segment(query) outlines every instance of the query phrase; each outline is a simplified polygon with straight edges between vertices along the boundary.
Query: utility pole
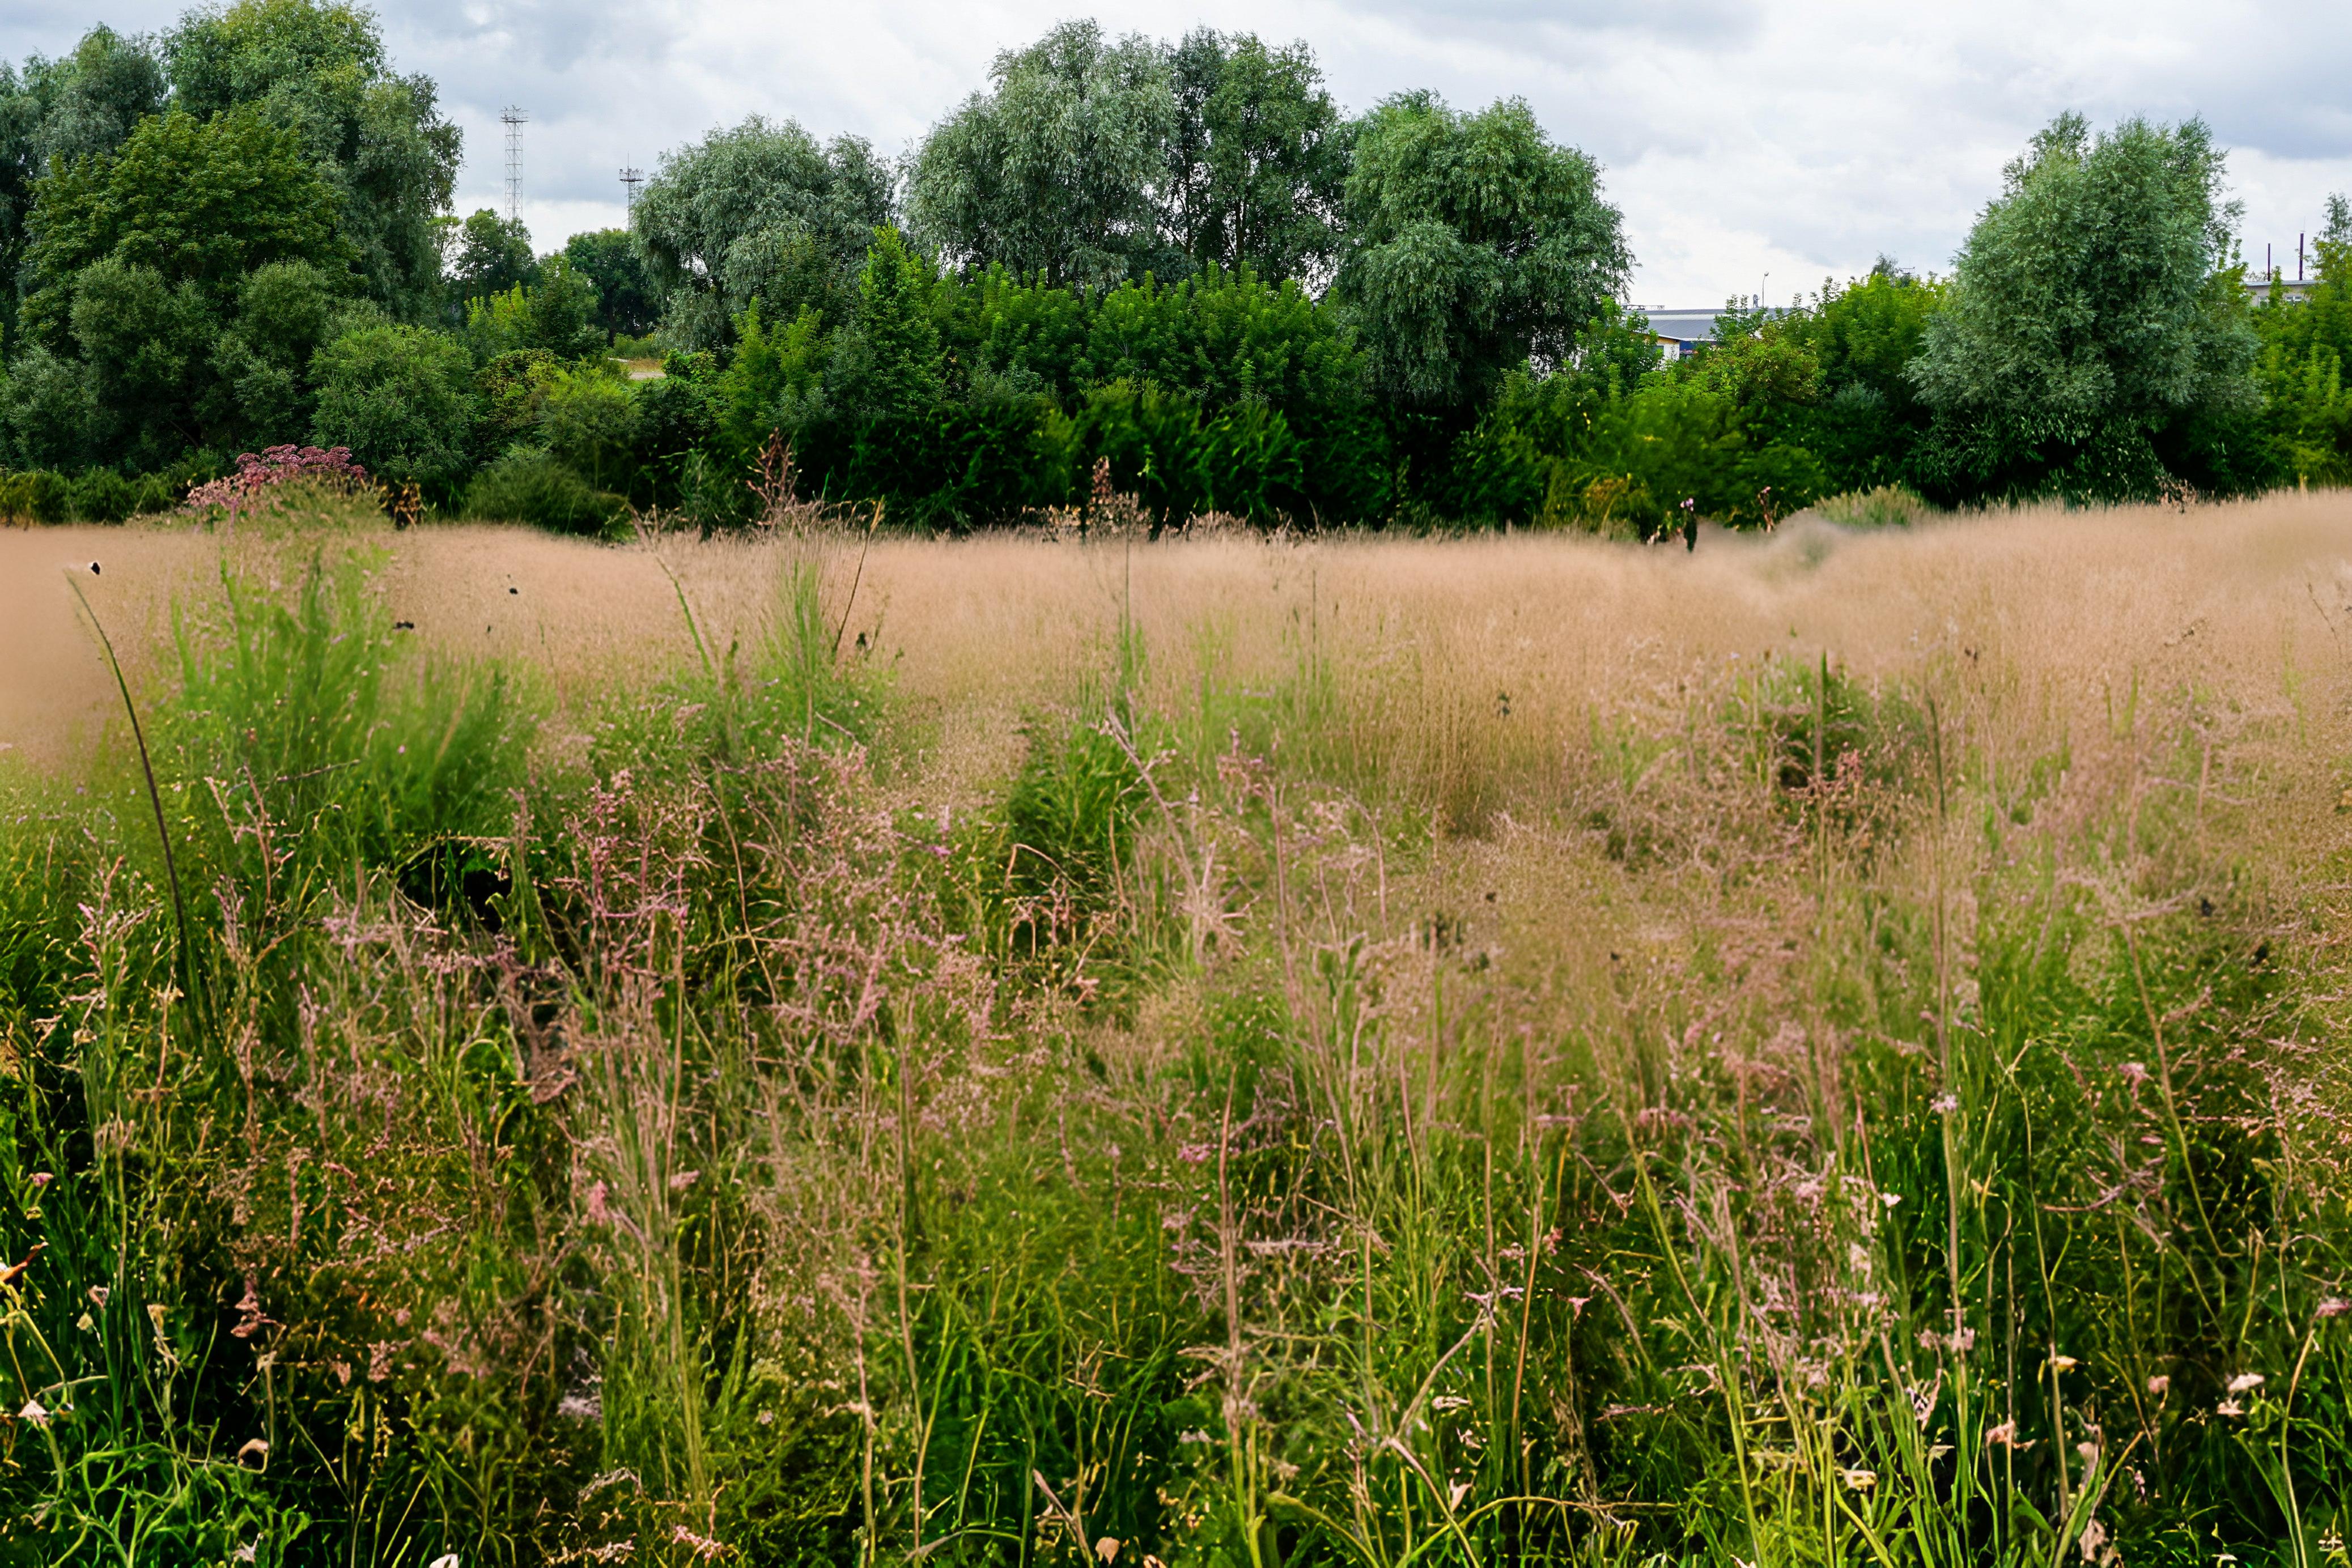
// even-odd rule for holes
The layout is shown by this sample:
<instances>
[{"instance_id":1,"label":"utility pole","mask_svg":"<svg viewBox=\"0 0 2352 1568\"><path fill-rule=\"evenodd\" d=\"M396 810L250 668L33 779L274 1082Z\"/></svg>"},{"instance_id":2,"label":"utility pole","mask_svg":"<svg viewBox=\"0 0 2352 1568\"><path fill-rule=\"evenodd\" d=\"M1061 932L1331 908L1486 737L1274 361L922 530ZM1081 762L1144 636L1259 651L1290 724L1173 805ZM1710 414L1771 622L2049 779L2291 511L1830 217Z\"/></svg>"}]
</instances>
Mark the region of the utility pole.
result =
<instances>
[{"instance_id":1,"label":"utility pole","mask_svg":"<svg viewBox=\"0 0 2352 1568\"><path fill-rule=\"evenodd\" d=\"M501 111L500 120L504 128L506 169L507 215L510 224L520 224L520 204L522 177L522 128L528 121L528 115L517 106L509 105Z\"/></svg>"},{"instance_id":2,"label":"utility pole","mask_svg":"<svg viewBox=\"0 0 2352 1568\"><path fill-rule=\"evenodd\" d=\"M626 192L625 204L626 211L633 216L639 188L646 178L641 169L634 166L625 166L619 171L619 178Z\"/></svg>"}]
</instances>

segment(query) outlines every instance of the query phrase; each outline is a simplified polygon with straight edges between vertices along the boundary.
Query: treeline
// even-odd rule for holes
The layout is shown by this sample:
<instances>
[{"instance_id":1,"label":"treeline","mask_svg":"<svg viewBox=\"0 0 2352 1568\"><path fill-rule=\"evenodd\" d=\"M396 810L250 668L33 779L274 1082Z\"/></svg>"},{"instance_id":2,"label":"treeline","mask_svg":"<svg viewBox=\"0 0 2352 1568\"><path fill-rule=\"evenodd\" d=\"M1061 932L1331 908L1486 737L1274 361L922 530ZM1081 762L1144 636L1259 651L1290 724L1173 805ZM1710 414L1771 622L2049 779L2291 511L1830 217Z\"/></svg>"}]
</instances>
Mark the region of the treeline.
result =
<instances>
[{"instance_id":1,"label":"treeline","mask_svg":"<svg viewBox=\"0 0 2352 1568\"><path fill-rule=\"evenodd\" d=\"M1214 511L1265 524L1545 525L1654 534L1681 511L1746 523L1840 492L1900 486L1944 505L2038 495L2119 499L2351 480L2352 214L2332 203L2314 301L2253 307L2236 260L2220 156L2201 125L2053 123L2011 168L1947 279L1887 264L1787 310L1728 309L1714 348L1669 364L1623 298L1632 257L1592 160L1551 140L1516 99L1468 113L1419 92L1343 115L1307 48L1200 30L1171 46L1070 22L1013 52L903 161L758 117L666 156L624 230L581 235L541 257L517 223L447 213L460 149L426 79L395 73L369 15L316 0L244 0L146 39L95 29L69 57L0 70L0 259L6 267L0 455L39 514L114 515L223 471L236 452L289 441L338 446L441 509L600 529L634 505L724 525L750 515L789 451L795 492L944 529L988 526L1087 502L1101 476L1163 521ZM662 360L663 376L633 381L618 356Z\"/></svg>"}]
</instances>

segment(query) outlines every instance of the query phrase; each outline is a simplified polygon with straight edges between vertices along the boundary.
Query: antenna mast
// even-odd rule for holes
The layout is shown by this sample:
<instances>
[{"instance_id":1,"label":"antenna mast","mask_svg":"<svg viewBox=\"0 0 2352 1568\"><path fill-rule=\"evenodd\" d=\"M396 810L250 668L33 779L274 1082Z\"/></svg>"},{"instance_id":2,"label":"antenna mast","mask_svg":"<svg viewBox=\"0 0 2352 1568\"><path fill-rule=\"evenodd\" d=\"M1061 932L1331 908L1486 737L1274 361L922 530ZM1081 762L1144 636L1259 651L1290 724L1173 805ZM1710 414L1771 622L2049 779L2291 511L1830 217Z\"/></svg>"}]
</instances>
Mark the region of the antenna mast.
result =
<instances>
[{"instance_id":1,"label":"antenna mast","mask_svg":"<svg viewBox=\"0 0 2352 1568\"><path fill-rule=\"evenodd\" d=\"M507 215L510 224L519 224L522 173L522 128L528 121L528 115L517 106L508 105L499 115L505 136Z\"/></svg>"},{"instance_id":2,"label":"antenna mast","mask_svg":"<svg viewBox=\"0 0 2352 1568\"><path fill-rule=\"evenodd\" d=\"M619 170L619 178L626 191L626 209L632 215L637 199L639 187L646 179L642 170L635 166L627 166Z\"/></svg>"}]
</instances>

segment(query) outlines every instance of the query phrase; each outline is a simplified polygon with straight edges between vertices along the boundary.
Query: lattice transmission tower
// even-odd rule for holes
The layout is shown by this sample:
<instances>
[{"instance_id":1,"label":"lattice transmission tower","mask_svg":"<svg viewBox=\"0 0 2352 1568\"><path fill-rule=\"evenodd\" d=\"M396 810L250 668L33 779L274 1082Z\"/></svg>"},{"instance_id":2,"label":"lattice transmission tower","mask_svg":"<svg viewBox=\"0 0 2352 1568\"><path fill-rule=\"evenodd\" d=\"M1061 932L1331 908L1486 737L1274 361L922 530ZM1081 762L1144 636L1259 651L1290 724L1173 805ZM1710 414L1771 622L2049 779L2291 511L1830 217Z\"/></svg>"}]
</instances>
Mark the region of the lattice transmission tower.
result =
<instances>
[{"instance_id":1,"label":"lattice transmission tower","mask_svg":"<svg viewBox=\"0 0 2352 1568\"><path fill-rule=\"evenodd\" d=\"M646 177L642 170L635 166L625 166L619 171L619 178L626 192L625 204L627 212L633 215L640 186L645 181Z\"/></svg>"},{"instance_id":2,"label":"lattice transmission tower","mask_svg":"<svg viewBox=\"0 0 2352 1568\"><path fill-rule=\"evenodd\" d=\"M503 110L500 116L505 140L507 214L510 224L519 223L523 166L522 128L528 121L528 115L518 107L509 105Z\"/></svg>"}]
</instances>

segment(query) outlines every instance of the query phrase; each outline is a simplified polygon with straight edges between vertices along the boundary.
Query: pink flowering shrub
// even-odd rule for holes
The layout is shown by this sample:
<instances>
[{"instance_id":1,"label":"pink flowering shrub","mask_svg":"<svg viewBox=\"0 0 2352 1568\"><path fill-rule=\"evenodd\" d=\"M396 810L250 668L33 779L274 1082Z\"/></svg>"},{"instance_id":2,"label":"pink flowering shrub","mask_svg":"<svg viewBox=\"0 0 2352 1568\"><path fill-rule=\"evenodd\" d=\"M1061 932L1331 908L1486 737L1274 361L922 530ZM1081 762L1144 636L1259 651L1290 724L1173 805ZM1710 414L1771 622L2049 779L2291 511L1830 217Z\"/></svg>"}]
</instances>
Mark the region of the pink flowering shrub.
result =
<instances>
[{"instance_id":1,"label":"pink flowering shrub","mask_svg":"<svg viewBox=\"0 0 2352 1568\"><path fill-rule=\"evenodd\" d=\"M183 510L198 512L225 507L232 517L282 504L289 482L334 493L349 496L373 488L373 480L363 466L353 461L347 446L326 448L281 444L238 455L236 473L193 488L183 504Z\"/></svg>"}]
</instances>

